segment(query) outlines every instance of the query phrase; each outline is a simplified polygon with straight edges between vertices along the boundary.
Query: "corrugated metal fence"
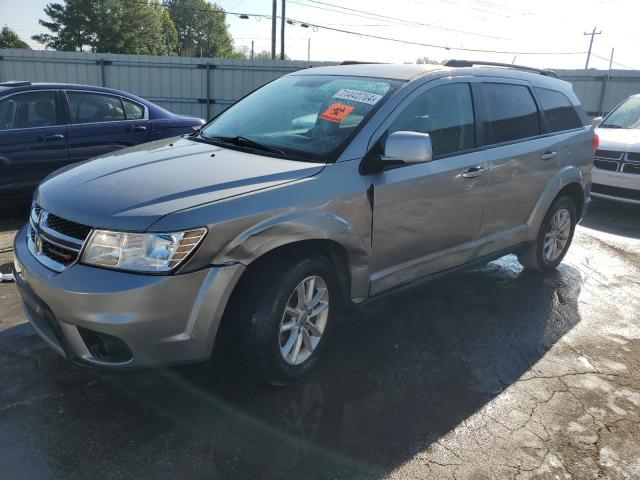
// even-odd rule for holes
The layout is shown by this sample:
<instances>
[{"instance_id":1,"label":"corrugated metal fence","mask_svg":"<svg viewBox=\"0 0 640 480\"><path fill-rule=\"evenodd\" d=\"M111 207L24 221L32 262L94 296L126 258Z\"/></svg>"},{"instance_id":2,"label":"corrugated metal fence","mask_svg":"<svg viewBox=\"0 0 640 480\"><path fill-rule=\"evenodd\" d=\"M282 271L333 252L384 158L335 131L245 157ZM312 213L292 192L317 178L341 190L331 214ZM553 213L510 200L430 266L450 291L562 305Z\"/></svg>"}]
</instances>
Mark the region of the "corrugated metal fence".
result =
<instances>
[{"instance_id":1,"label":"corrugated metal fence","mask_svg":"<svg viewBox=\"0 0 640 480\"><path fill-rule=\"evenodd\" d=\"M0 49L0 81L15 80L25 80L45 82L64 82L106 86L127 91L148 99L176 113L210 118L252 90L284 74L304 68L335 64L335 62L314 62L153 56ZM640 93L640 71L618 70L607 71L591 70L556 70L561 78L571 82L586 111L592 116L608 111L631 94Z\"/></svg>"},{"instance_id":2,"label":"corrugated metal fence","mask_svg":"<svg viewBox=\"0 0 640 480\"><path fill-rule=\"evenodd\" d=\"M614 107L629 96L640 92L640 71L622 70L555 70L561 78L572 83L576 94L580 99L585 110L590 116L596 116L610 112Z\"/></svg>"},{"instance_id":3,"label":"corrugated metal fence","mask_svg":"<svg viewBox=\"0 0 640 480\"><path fill-rule=\"evenodd\" d=\"M35 82L56 82L85 84L109 87L133 93L177 113L205 118L210 118L249 92L266 83L287 73L309 67L335 64L335 62L314 62L180 57L41 51L10 49L0 49L0 81L17 80L27 80Z\"/></svg>"}]
</instances>

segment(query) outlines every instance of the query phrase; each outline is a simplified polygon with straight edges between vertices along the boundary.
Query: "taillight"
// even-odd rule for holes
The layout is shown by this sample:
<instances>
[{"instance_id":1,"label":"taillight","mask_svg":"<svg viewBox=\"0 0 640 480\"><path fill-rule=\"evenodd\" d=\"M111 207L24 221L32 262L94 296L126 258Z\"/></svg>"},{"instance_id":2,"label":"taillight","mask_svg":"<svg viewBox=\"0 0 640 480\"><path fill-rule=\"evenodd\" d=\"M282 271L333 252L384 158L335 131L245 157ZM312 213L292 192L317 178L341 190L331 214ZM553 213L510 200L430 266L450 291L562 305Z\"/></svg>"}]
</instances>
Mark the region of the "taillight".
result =
<instances>
[{"instance_id":1,"label":"taillight","mask_svg":"<svg viewBox=\"0 0 640 480\"><path fill-rule=\"evenodd\" d=\"M599 136L598 135L594 133L593 140L593 145L594 151L597 150L598 150L600 142Z\"/></svg>"}]
</instances>

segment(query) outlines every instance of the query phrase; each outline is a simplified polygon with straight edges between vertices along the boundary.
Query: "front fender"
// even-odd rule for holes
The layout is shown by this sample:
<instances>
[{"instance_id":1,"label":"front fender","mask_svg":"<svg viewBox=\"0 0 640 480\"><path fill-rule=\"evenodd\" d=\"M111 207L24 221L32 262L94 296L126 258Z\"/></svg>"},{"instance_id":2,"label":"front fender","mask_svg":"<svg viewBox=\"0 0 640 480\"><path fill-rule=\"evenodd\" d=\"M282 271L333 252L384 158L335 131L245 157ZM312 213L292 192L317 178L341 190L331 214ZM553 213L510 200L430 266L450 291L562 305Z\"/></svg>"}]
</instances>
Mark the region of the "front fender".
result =
<instances>
[{"instance_id":1,"label":"front fender","mask_svg":"<svg viewBox=\"0 0 640 480\"><path fill-rule=\"evenodd\" d=\"M347 220L333 213L318 211L303 213L289 213L269 218L242 232L224 246L213 262L220 264L238 262L248 265L261 256L275 249L286 245L309 240L326 240L335 242L345 249L349 263L348 267L351 275L351 299L367 298L368 290L370 245Z\"/></svg>"}]
</instances>

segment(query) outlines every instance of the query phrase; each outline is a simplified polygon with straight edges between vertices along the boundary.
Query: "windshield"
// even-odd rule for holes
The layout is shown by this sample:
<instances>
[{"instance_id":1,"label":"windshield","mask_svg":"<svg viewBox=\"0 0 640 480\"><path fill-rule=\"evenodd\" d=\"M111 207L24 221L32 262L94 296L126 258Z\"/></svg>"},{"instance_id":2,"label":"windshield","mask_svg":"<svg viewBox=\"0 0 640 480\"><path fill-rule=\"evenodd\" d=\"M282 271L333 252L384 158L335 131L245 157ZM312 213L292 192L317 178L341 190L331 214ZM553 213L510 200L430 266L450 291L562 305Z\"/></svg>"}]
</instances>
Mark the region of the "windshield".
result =
<instances>
[{"instance_id":1,"label":"windshield","mask_svg":"<svg viewBox=\"0 0 640 480\"><path fill-rule=\"evenodd\" d=\"M401 82L360 77L303 75L283 77L257 90L222 113L200 131L203 138L214 140L222 140L250 149L262 144L264 150L279 152L284 156L324 162L332 161L335 155L344 148L351 137L372 112L382 104L383 100L400 86Z\"/></svg>"},{"instance_id":2,"label":"windshield","mask_svg":"<svg viewBox=\"0 0 640 480\"><path fill-rule=\"evenodd\" d=\"M635 96L628 99L615 109L600 126L603 128L613 128L636 129L640 128L640 96Z\"/></svg>"}]
</instances>

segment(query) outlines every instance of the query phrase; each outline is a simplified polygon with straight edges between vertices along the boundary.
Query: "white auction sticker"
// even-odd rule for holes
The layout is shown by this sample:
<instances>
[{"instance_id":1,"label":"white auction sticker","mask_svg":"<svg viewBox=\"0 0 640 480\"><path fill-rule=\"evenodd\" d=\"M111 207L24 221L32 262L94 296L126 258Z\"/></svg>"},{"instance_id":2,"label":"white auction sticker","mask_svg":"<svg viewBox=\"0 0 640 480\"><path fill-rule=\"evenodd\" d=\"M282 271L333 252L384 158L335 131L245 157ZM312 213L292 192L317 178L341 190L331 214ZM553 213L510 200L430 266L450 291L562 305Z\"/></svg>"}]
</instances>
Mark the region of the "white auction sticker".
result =
<instances>
[{"instance_id":1,"label":"white auction sticker","mask_svg":"<svg viewBox=\"0 0 640 480\"><path fill-rule=\"evenodd\" d=\"M382 97L382 95L360 91L347 89L340 89L333 97L333 98L346 100L350 100L356 102L372 105L376 104Z\"/></svg>"}]
</instances>

